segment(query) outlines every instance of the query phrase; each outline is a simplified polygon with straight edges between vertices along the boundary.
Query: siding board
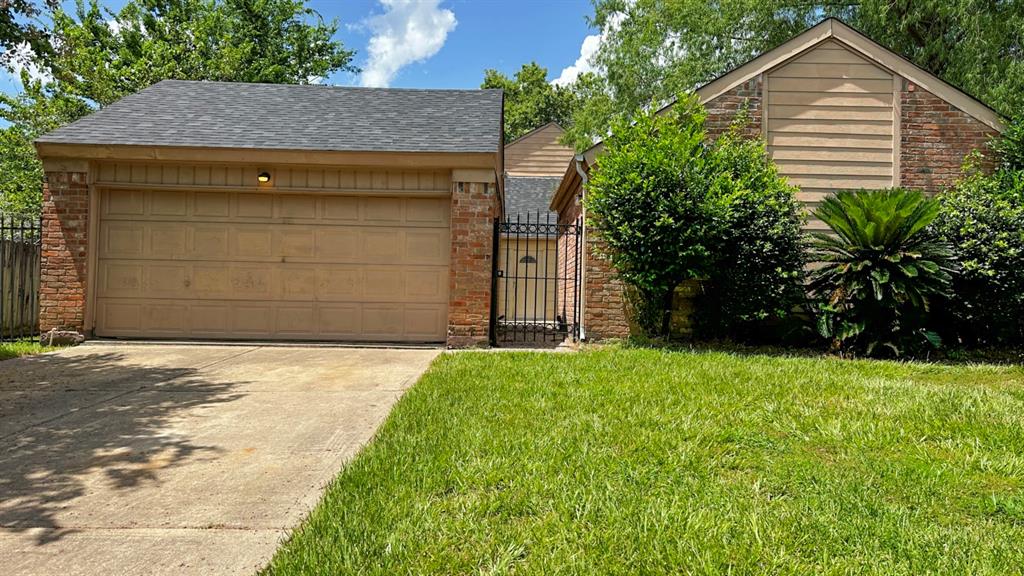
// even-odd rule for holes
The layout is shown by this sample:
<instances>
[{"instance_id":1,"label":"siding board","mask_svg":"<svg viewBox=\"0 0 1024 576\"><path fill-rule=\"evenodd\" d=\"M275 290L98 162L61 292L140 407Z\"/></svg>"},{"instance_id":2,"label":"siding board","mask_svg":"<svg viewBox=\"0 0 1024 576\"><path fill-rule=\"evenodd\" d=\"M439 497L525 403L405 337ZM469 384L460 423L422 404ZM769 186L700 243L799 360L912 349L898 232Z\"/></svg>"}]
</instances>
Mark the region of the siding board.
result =
<instances>
[{"instance_id":1,"label":"siding board","mask_svg":"<svg viewBox=\"0 0 1024 576\"><path fill-rule=\"evenodd\" d=\"M800 55L769 72L767 86L768 117L766 133L769 153L776 162L780 173L801 190L796 197L811 211L829 194L842 189L883 188L893 185L894 122L893 74L834 42L828 42ZM812 218L808 228L819 229L822 224Z\"/></svg>"}]
</instances>

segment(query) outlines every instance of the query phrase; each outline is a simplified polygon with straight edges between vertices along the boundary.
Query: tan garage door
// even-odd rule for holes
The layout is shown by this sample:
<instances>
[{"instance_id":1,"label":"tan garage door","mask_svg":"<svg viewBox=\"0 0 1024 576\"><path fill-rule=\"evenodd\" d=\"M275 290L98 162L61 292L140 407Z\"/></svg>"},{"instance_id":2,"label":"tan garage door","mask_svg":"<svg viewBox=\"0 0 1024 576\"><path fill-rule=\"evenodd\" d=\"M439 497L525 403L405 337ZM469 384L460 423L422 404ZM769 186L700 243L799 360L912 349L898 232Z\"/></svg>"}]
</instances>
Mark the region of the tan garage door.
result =
<instances>
[{"instance_id":1,"label":"tan garage door","mask_svg":"<svg viewBox=\"0 0 1024 576\"><path fill-rule=\"evenodd\" d=\"M396 341L444 341L447 323L450 200L443 198L378 197L150 190L109 190L101 193L95 330L99 336L118 337Z\"/></svg>"}]
</instances>

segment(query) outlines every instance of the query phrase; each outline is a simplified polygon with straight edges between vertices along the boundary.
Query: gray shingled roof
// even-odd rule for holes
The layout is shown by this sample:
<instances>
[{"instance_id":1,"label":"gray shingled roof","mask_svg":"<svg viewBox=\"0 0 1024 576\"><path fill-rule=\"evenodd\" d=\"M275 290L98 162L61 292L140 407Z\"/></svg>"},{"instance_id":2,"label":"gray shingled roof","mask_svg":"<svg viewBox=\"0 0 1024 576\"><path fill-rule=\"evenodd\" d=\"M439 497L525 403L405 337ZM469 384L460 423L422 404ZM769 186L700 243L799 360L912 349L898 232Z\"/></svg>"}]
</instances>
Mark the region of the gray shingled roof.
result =
<instances>
[{"instance_id":1,"label":"gray shingled roof","mask_svg":"<svg viewBox=\"0 0 1024 576\"><path fill-rule=\"evenodd\" d=\"M43 143L105 144L339 151L431 152L497 152L501 142L502 94L500 90L420 90L209 82L165 80L37 139Z\"/></svg>"},{"instance_id":2,"label":"gray shingled roof","mask_svg":"<svg viewBox=\"0 0 1024 576\"><path fill-rule=\"evenodd\" d=\"M517 214L521 214L524 220L528 212L534 220L539 212L541 222L545 221L546 214L551 213L551 223L557 222L557 213L549 211L549 206L555 191L562 179L558 177L532 177L510 176L505 178L505 214L514 219Z\"/></svg>"}]
</instances>

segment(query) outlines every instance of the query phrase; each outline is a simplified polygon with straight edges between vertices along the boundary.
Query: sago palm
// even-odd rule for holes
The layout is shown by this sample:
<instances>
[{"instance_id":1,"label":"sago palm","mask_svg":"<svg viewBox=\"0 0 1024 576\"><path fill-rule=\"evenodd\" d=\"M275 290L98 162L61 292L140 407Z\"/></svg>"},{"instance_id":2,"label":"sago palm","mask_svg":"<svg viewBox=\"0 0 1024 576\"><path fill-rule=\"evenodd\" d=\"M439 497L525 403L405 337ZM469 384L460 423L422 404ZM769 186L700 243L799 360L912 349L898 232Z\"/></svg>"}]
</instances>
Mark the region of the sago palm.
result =
<instances>
[{"instance_id":1,"label":"sago palm","mask_svg":"<svg viewBox=\"0 0 1024 576\"><path fill-rule=\"evenodd\" d=\"M831 233L815 233L812 240L815 258L821 265L811 274L811 288L820 305L819 330L838 346L855 348L871 354L884 347L899 355L904 345L916 334L937 345L937 337L923 330L932 299L948 294L951 281L952 254L949 246L929 233L926 229L939 212L939 203L917 191L893 189L889 190L844 191L826 198L813 214L831 228Z\"/></svg>"}]
</instances>

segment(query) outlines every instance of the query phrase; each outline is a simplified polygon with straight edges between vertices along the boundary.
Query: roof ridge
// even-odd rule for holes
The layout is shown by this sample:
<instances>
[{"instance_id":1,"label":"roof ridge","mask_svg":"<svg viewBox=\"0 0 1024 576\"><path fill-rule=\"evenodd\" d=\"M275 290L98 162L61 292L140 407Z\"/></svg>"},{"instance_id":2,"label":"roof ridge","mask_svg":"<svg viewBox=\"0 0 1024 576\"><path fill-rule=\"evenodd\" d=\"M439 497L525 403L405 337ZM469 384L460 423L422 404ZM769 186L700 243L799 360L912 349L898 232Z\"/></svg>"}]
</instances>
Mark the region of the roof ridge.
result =
<instances>
[{"instance_id":1,"label":"roof ridge","mask_svg":"<svg viewBox=\"0 0 1024 576\"><path fill-rule=\"evenodd\" d=\"M222 86L235 85L276 87L303 88L338 89L358 91L381 91L404 92L436 92L469 93L503 92L502 88L420 88L398 87L371 87L328 84L314 84L259 82L200 80L167 78L157 82L149 87L165 83L182 83L202 85L218 85Z\"/></svg>"}]
</instances>

